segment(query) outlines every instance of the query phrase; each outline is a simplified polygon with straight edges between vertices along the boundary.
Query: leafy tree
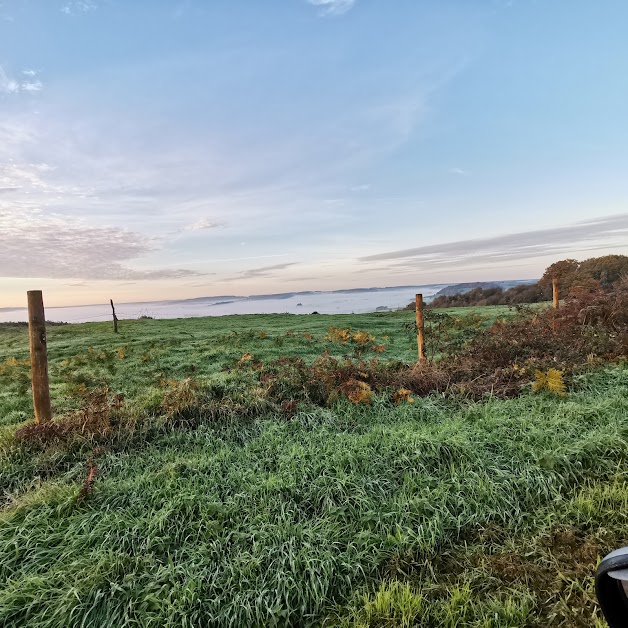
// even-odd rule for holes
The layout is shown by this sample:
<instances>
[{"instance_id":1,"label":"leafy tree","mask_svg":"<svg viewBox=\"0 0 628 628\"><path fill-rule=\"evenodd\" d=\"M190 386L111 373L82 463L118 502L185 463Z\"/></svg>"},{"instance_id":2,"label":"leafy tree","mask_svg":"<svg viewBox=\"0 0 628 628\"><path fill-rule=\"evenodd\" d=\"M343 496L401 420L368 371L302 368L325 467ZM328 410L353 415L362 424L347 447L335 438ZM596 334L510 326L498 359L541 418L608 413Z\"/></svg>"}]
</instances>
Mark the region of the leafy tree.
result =
<instances>
[{"instance_id":1,"label":"leafy tree","mask_svg":"<svg viewBox=\"0 0 628 628\"><path fill-rule=\"evenodd\" d=\"M431 302L430 307L439 308L481 305L518 305L552 300L552 280L557 277L561 295L590 293L602 290L607 292L615 288L622 280L628 282L628 256L620 255L607 255L579 262L574 259L561 260L550 265L545 271L541 279L536 284L515 286L505 291L500 288L485 288L477 287L464 293L438 296ZM408 305L408 309L414 309L414 302Z\"/></svg>"},{"instance_id":2,"label":"leafy tree","mask_svg":"<svg viewBox=\"0 0 628 628\"><path fill-rule=\"evenodd\" d=\"M602 289L609 289L623 277L628 276L628 256L620 255L608 255L600 257L587 259L580 264L580 272L583 276L588 277L600 282Z\"/></svg>"},{"instance_id":3,"label":"leafy tree","mask_svg":"<svg viewBox=\"0 0 628 628\"><path fill-rule=\"evenodd\" d=\"M538 284L547 300L552 299L552 283L554 278L558 279L559 285L561 292L566 292L571 289L577 278L579 273L580 263L574 259L566 259L552 264L546 269Z\"/></svg>"}]
</instances>

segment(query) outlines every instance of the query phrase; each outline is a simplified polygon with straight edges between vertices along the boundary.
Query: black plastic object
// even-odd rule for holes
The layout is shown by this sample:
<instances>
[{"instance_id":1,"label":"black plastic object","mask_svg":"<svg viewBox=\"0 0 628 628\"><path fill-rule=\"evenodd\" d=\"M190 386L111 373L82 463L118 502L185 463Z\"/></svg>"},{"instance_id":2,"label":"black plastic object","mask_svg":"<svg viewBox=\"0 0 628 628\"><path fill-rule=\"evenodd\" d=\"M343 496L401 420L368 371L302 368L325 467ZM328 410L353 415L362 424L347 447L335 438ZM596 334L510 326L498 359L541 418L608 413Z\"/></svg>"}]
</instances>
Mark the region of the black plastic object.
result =
<instances>
[{"instance_id":1,"label":"black plastic object","mask_svg":"<svg viewBox=\"0 0 628 628\"><path fill-rule=\"evenodd\" d=\"M610 628L628 628L628 546L609 553L601 562L596 572L595 583L596 595Z\"/></svg>"}]
</instances>

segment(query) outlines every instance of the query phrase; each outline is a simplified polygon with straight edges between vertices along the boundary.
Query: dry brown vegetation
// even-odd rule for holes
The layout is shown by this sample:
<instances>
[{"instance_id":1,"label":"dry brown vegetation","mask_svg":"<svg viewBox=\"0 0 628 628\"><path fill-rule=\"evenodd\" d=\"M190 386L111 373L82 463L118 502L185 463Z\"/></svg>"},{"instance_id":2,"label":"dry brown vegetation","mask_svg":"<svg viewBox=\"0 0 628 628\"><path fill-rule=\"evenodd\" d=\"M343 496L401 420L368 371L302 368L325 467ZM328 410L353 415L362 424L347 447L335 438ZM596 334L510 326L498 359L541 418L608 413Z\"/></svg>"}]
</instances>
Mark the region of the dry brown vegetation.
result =
<instances>
[{"instance_id":1,"label":"dry brown vegetation","mask_svg":"<svg viewBox=\"0 0 628 628\"><path fill-rule=\"evenodd\" d=\"M592 366L623 358L628 350L628 333L625 320L628 312L628 283L624 282L608 293L599 289L573 291L561 309L525 310L507 320L498 320L488 328L464 329L447 317L435 319L433 342L440 343L441 352L435 359L410 364L373 357L366 359L365 353L378 354L383 346L368 332L330 327L325 341L349 346L353 351L343 358L333 357L326 351L310 364L298 357L285 356L265 363L246 351L232 369L239 377L229 388L192 377L159 381L164 396L156 410L162 424L193 427L201 421L254 417L270 411L290 418L301 404L329 407L343 398L354 404L370 404L377 395L393 404L411 403L412 397L438 394L479 399L485 396L512 397L527 388L550 391L563 396L570 377ZM128 436L156 425L150 419L125 411L123 396L114 394L105 386L89 389L73 370L71 394L78 400L78 409L48 424L27 424L16 431L17 442L38 447L88 442L96 444L115 441L122 434ZM83 360L87 364L94 360L108 364L113 357L90 349ZM1 368L23 370L22 362L8 360ZM78 357L61 366L76 369Z\"/></svg>"},{"instance_id":2,"label":"dry brown vegetation","mask_svg":"<svg viewBox=\"0 0 628 628\"><path fill-rule=\"evenodd\" d=\"M109 625L167 625L176 616L191 625L300 625L361 626L593 626L601 618L593 595L592 576L598 556L611 550L626 529L625 465L628 455L625 369L627 292L622 283L607 291L595 286L573 291L558 311L544 308L462 313L427 312L428 361L415 364L416 338L409 312L309 319L306 323L278 316L219 321L142 321L122 339L97 326L56 329L51 368L57 409L54 422L34 426L12 399L28 404L22 383L28 372L27 347L17 354L9 339L0 369L0 382L12 392L4 397L7 419L0 443L3 522L0 532L0 625Z\"/></svg>"}]
</instances>

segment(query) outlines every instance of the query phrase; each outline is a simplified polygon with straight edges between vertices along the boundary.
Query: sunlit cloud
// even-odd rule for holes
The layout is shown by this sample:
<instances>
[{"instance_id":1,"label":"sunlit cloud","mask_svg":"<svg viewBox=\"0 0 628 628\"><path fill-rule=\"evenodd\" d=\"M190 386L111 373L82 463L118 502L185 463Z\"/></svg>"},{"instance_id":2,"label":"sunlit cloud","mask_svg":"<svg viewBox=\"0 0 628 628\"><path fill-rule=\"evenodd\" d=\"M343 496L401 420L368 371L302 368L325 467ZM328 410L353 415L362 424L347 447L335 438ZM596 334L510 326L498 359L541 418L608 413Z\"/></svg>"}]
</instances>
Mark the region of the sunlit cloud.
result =
<instances>
[{"instance_id":1,"label":"sunlit cloud","mask_svg":"<svg viewBox=\"0 0 628 628\"><path fill-rule=\"evenodd\" d=\"M102 280L108 279L125 280L141 279L145 280L168 279L196 276L202 274L185 268L137 270L129 266L129 262L144 257L158 248L159 242L128 230L111 227L93 227L81 221L72 220L56 215L49 215L33 210L16 213L0 208L0 221L3 245L0 249L0 276L4 278L35 278Z\"/></svg>"}]
</instances>

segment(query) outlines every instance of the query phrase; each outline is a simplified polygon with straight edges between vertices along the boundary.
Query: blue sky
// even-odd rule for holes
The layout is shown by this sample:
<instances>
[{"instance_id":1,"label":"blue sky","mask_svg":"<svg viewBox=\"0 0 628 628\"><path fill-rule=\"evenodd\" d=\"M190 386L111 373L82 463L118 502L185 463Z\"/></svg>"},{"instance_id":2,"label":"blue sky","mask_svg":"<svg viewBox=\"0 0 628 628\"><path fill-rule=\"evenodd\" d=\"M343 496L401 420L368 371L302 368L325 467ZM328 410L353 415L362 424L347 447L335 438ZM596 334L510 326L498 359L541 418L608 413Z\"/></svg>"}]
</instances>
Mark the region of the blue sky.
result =
<instances>
[{"instance_id":1,"label":"blue sky","mask_svg":"<svg viewBox=\"0 0 628 628\"><path fill-rule=\"evenodd\" d=\"M617 0L0 0L0 306L22 305L27 289L43 288L48 305L253 293L536 277L555 259L628 252L628 2Z\"/></svg>"}]
</instances>

